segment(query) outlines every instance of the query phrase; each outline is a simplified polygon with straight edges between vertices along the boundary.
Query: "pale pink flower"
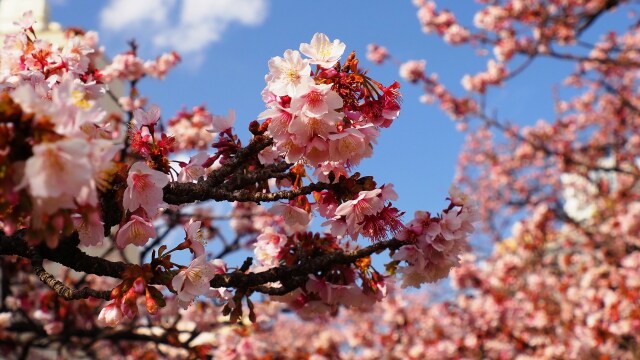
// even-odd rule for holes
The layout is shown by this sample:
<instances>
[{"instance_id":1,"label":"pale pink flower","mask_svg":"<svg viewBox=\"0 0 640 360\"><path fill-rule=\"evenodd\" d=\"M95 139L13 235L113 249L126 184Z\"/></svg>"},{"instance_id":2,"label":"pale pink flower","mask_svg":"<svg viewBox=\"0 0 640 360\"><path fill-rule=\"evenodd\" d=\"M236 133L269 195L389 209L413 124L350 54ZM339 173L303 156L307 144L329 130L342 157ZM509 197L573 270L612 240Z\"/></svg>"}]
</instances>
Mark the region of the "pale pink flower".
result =
<instances>
[{"instance_id":1,"label":"pale pink flower","mask_svg":"<svg viewBox=\"0 0 640 360\"><path fill-rule=\"evenodd\" d=\"M274 107L267 109L258 115L258 119L264 119L271 118L268 128L269 133L276 142L281 142L287 140L290 136L288 131L288 127L293 117L293 114L291 114L290 109L284 109L278 105Z\"/></svg>"},{"instance_id":2,"label":"pale pink flower","mask_svg":"<svg viewBox=\"0 0 640 360\"><path fill-rule=\"evenodd\" d=\"M204 254L205 252L204 246L206 245L201 227L201 221L195 221L192 219L190 219L189 223L184 225L186 236L186 240L190 241L189 247L193 252L196 258Z\"/></svg>"},{"instance_id":3,"label":"pale pink flower","mask_svg":"<svg viewBox=\"0 0 640 360\"><path fill-rule=\"evenodd\" d=\"M213 128L206 131L213 133L219 133L224 131L232 127L235 121L236 117L235 109L230 109L227 116L215 115L212 116L212 124Z\"/></svg>"},{"instance_id":4,"label":"pale pink flower","mask_svg":"<svg viewBox=\"0 0 640 360\"><path fill-rule=\"evenodd\" d=\"M444 34L443 39L447 43L455 45L460 44L467 42L470 38L470 32L465 28L456 23L457 24L453 24L446 29Z\"/></svg>"},{"instance_id":5,"label":"pale pink flower","mask_svg":"<svg viewBox=\"0 0 640 360\"><path fill-rule=\"evenodd\" d=\"M321 137L315 137L306 145L304 157L307 163L312 166L316 166L329 160L329 146L328 141Z\"/></svg>"},{"instance_id":6,"label":"pale pink flower","mask_svg":"<svg viewBox=\"0 0 640 360\"><path fill-rule=\"evenodd\" d=\"M344 163L327 161L319 165L314 172L313 175L317 177L318 181L328 183L330 182L329 177L330 174L333 173L334 181L337 181L341 175L348 177L348 172L344 165Z\"/></svg>"},{"instance_id":7,"label":"pale pink flower","mask_svg":"<svg viewBox=\"0 0 640 360\"><path fill-rule=\"evenodd\" d=\"M101 221L99 212L96 210L81 215L77 214L73 215L71 218L75 228L78 233L81 245L86 246L92 246L101 245L105 236L104 235L104 223Z\"/></svg>"},{"instance_id":8,"label":"pale pink flower","mask_svg":"<svg viewBox=\"0 0 640 360\"><path fill-rule=\"evenodd\" d=\"M188 164L182 168L178 176L178 181L183 182L188 182L195 181L206 174L205 170L202 165L209 159L209 155L203 151L191 157Z\"/></svg>"},{"instance_id":9,"label":"pale pink flower","mask_svg":"<svg viewBox=\"0 0 640 360\"><path fill-rule=\"evenodd\" d=\"M130 244L133 244L137 246L143 246L148 242L150 238L154 238L157 236L155 228L152 223L145 219L136 215L132 215L129 221L118 230L116 237L116 243L119 248L123 248Z\"/></svg>"},{"instance_id":10,"label":"pale pink flower","mask_svg":"<svg viewBox=\"0 0 640 360\"><path fill-rule=\"evenodd\" d=\"M379 189L377 189L370 191L361 191L356 199L345 202L338 207L335 212L335 215L340 216L345 216L349 234L355 234L360 228L365 216L370 215L375 215L383 209L384 205L384 201L380 196L383 190Z\"/></svg>"},{"instance_id":11,"label":"pale pink flower","mask_svg":"<svg viewBox=\"0 0 640 360\"><path fill-rule=\"evenodd\" d=\"M26 161L24 178L21 186L28 185L30 194L35 197L44 198L60 198L73 199L79 196L82 189L87 186L92 187L91 183L93 171L89 157L90 147L86 140L77 138L70 138L51 143L41 143L33 147L33 156ZM92 200L91 205L95 205Z\"/></svg>"},{"instance_id":12,"label":"pale pink flower","mask_svg":"<svg viewBox=\"0 0 640 360\"><path fill-rule=\"evenodd\" d=\"M269 66L271 78L268 83L268 89L277 96L283 96L287 95L292 97L296 95L308 92L311 86L315 83L312 77L310 76L311 68L308 60L303 60L298 51L288 50L284 54L284 58L278 57L272 58L269 62Z\"/></svg>"},{"instance_id":13,"label":"pale pink flower","mask_svg":"<svg viewBox=\"0 0 640 360\"><path fill-rule=\"evenodd\" d=\"M294 135L292 139L297 145L304 146L308 144L314 137L319 136L325 139L329 138L330 134L336 131L335 123L328 122L321 118L313 117L302 115L293 118L290 123L288 129L290 133Z\"/></svg>"},{"instance_id":14,"label":"pale pink flower","mask_svg":"<svg viewBox=\"0 0 640 360\"><path fill-rule=\"evenodd\" d=\"M330 143L330 155L331 161L342 162L350 161L354 164L356 164L364 157L368 154L367 147L369 146L368 142L365 142L365 135L360 130L353 128L349 128L340 133L329 135Z\"/></svg>"},{"instance_id":15,"label":"pale pink flower","mask_svg":"<svg viewBox=\"0 0 640 360\"><path fill-rule=\"evenodd\" d=\"M261 164L265 165L274 164L279 157L279 155L280 155L275 146L271 146L264 149L258 153L258 158Z\"/></svg>"},{"instance_id":16,"label":"pale pink flower","mask_svg":"<svg viewBox=\"0 0 640 360\"><path fill-rule=\"evenodd\" d=\"M160 117L160 109L156 104L151 105L147 111L140 109L135 109L133 112L137 127L139 128L143 126L151 126L155 125L158 121Z\"/></svg>"},{"instance_id":17,"label":"pale pink flower","mask_svg":"<svg viewBox=\"0 0 640 360\"><path fill-rule=\"evenodd\" d=\"M282 250L288 241L287 236L275 233L268 229L267 231L258 236L254 245L254 254L256 255L256 259L263 265L268 266L277 266L280 259Z\"/></svg>"},{"instance_id":18,"label":"pale pink flower","mask_svg":"<svg viewBox=\"0 0 640 360\"><path fill-rule=\"evenodd\" d=\"M293 113L300 113L312 117L319 117L324 115L331 111L336 112L334 111L343 107L343 100L335 91L331 90L332 84L313 84L307 93L292 98L290 108Z\"/></svg>"},{"instance_id":19,"label":"pale pink flower","mask_svg":"<svg viewBox=\"0 0 640 360\"><path fill-rule=\"evenodd\" d=\"M21 29L26 30L30 29L37 21L34 19L33 12L30 10L23 13L21 18L13 22L13 24L20 27Z\"/></svg>"},{"instance_id":20,"label":"pale pink flower","mask_svg":"<svg viewBox=\"0 0 640 360\"><path fill-rule=\"evenodd\" d=\"M219 258L212 261L207 261L205 254L193 260L186 268L181 270L174 277L172 281L172 286L177 292L177 299L178 303L182 308L186 309L189 305L197 296L205 294L210 289L210 282L216 274L223 274L227 271L225 262Z\"/></svg>"},{"instance_id":21,"label":"pale pink flower","mask_svg":"<svg viewBox=\"0 0 640 360\"><path fill-rule=\"evenodd\" d=\"M114 327L120 323L123 318L123 314L119 306L114 303L116 302L111 302L101 310L98 317L98 321L101 325L105 326Z\"/></svg>"},{"instance_id":22,"label":"pale pink flower","mask_svg":"<svg viewBox=\"0 0 640 360\"><path fill-rule=\"evenodd\" d=\"M143 107L147 104L148 99L145 97L139 97L135 98L135 99L128 96L123 96L118 99L118 103L122 108L125 111L133 111L137 109L139 109Z\"/></svg>"},{"instance_id":23,"label":"pale pink flower","mask_svg":"<svg viewBox=\"0 0 640 360\"><path fill-rule=\"evenodd\" d=\"M302 43L299 48L302 53L310 58L310 64L317 64L324 68L331 68L336 64L344 52L346 47L344 43L337 39L335 39L332 43L324 33L315 33L310 44Z\"/></svg>"},{"instance_id":24,"label":"pale pink flower","mask_svg":"<svg viewBox=\"0 0 640 360\"><path fill-rule=\"evenodd\" d=\"M124 193L123 200L123 204L126 209L133 212L141 207L145 210L148 216L154 216L160 206L164 205L163 198L163 187L167 185L169 181L168 175L152 169L144 162L140 161L135 163L131 166L127 180L127 187Z\"/></svg>"},{"instance_id":25,"label":"pale pink flower","mask_svg":"<svg viewBox=\"0 0 640 360\"><path fill-rule=\"evenodd\" d=\"M275 203L269 210L269 212L274 214L279 215L284 219L285 223L288 227L288 233L292 233L302 231L306 229L311 219L311 215L304 210L295 206L289 204L279 203Z\"/></svg>"}]
</instances>

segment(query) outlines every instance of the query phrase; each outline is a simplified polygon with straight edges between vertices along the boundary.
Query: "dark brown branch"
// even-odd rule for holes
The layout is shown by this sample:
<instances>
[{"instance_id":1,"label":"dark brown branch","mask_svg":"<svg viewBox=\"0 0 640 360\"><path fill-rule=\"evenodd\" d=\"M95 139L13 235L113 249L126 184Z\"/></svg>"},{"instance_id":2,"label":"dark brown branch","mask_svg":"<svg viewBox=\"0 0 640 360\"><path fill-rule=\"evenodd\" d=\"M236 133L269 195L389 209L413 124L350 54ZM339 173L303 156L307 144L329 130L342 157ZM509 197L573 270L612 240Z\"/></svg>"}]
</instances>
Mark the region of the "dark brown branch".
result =
<instances>
[{"instance_id":1,"label":"dark brown branch","mask_svg":"<svg viewBox=\"0 0 640 360\"><path fill-rule=\"evenodd\" d=\"M391 240L381 241L359 250L350 252L336 252L308 260L304 263L293 266L281 266L257 273L250 273L246 274L239 272L217 275L210 281L211 287L218 288L239 288L244 289L253 288L258 291L267 289L259 286L273 282L285 282L292 279L292 284L300 286L295 279L304 278L309 274L313 274L339 264L351 264L357 260L387 249L391 249L395 250L408 243L395 239L389 239ZM294 289L283 283L283 287L289 289L289 291L280 290L280 295L285 294ZM272 293L278 290L271 290Z\"/></svg>"},{"instance_id":2,"label":"dark brown branch","mask_svg":"<svg viewBox=\"0 0 640 360\"><path fill-rule=\"evenodd\" d=\"M284 178L289 176L289 174L285 172L293 165L285 162L280 162L280 163L269 165L262 169L258 169L250 173L235 177L235 178L229 181L225 182L223 186L225 190L236 190L244 188L249 185L252 185L258 182L274 178L279 179Z\"/></svg>"},{"instance_id":3,"label":"dark brown branch","mask_svg":"<svg viewBox=\"0 0 640 360\"><path fill-rule=\"evenodd\" d=\"M107 276L115 278L120 278L127 265L126 263L112 261L98 257L91 256L78 249L79 239L76 232L69 237L61 240L59 246L54 249L48 248L45 244L41 244L36 247L43 259L50 260L77 271L100 276ZM16 255L25 258L30 258L29 249L27 242L24 238L27 230L23 229L16 232L9 237L0 229L0 255Z\"/></svg>"},{"instance_id":4,"label":"dark brown branch","mask_svg":"<svg viewBox=\"0 0 640 360\"><path fill-rule=\"evenodd\" d=\"M308 195L315 191L320 191L330 189L336 187L338 184L318 183L313 183L293 190L285 190L272 193L266 193L243 190L231 191L226 191L222 189L212 189L208 192L209 198L218 201L229 201L252 202L271 202L284 199L293 199L301 195Z\"/></svg>"},{"instance_id":5,"label":"dark brown branch","mask_svg":"<svg viewBox=\"0 0 640 360\"><path fill-rule=\"evenodd\" d=\"M43 258L36 248L31 248L29 252L32 267L34 272L42 282L52 289L61 297L66 300L72 300L85 299L92 297L106 300L110 300L110 291L99 291L86 287L80 290L73 289L67 286L45 270L43 266Z\"/></svg>"},{"instance_id":6,"label":"dark brown branch","mask_svg":"<svg viewBox=\"0 0 640 360\"><path fill-rule=\"evenodd\" d=\"M263 136L256 136L252 142L244 148L239 150L237 154L219 169L209 174L206 180L200 181L196 183L188 183L170 182L164 189L164 201L170 204L178 205L213 199L211 192L221 185L227 178L235 172L253 156L273 143L273 139Z\"/></svg>"}]
</instances>

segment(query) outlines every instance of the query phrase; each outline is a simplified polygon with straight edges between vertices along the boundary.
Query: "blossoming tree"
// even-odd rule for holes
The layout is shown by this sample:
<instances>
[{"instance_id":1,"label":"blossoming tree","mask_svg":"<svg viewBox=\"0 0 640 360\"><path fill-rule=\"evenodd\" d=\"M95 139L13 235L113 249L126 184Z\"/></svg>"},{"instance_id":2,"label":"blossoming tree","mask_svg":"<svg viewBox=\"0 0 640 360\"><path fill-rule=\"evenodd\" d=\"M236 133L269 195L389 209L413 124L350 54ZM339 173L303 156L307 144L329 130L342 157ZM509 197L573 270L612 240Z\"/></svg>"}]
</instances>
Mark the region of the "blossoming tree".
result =
<instances>
[{"instance_id":1,"label":"blossoming tree","mask_svg":"<svg viewBox=\"0 0 640 360\"><path fill-rule=\"evenodd\" d=\"M488 57L486 71L462 77L461 82L467 93L459 96L444 86L435 74L428 74L425 60L397 61L402 78L424 88L423 101L438 104L468 135L460 160L457 180L471 191L478 202L481 228L495 242L491 254L483 259L465 253L463 264L452 271L452 286L460 291L443 302L429 306L426 294L398 295L367 312L352 309L341 313L336 323L311 325L286 316L271 326L275 334L304 334L305 341L291 341L256 331L250 341L235 341L236 353L251 346L253 353L330 358L339 351L341 358L375 359L384 358L413 359L636 359L640 357L640 185L640 94L638 90L638 71L640 67L640 34L635 2L610 0L481 0L471 26L464 23L450 11L437 7L434 1L414 0L422 29L454 46L470 46L475 52ZM559 81L567 90L557 92L554 119L505 119L494 114L504 114L486 106L488 96L498 87L509 87L512 80L541 60L574 64L574 69ZM367 58L378 63L393 59L385 46L371 45ZM603 24L614 27L603 30Z\"/></svg>"},{"instance_id":2,"label":"blossoming tree","mask_svg":"<svg viewBox=\"0 0 640 360\"><path fill-rule=\"evenodd\" d=\"M37 37L29 12L17 23L19 31L6 37L0 56L0 254L2 258L2 299L0 310L0 353L4 356L22 358L47 357L104 357L116 354L133 358L221 356L255 358L263 355L250 352L249 339L230 349L237 332L266 325L282 311L294 311L305 319L337 313L341 307L367 310L384 299L396 275L404 287L433 282L447 276L468 246L467 239L477 218L475 205L454 187L441 214L419 212L406 224L399 220L403 212L392 205L397 196L391 184L377 184L373 178L353 171L361 160L372 156L380 131L392 125L400 111L399 83L386 86L369 77L354 53L345 54L346 44L320 33L296 49L270 59L262 98L266 108L248 128L252 138L244 145L233 128L235 113L216 117L203 105L163 119L162 107L150 104L136 86L149 78L162 79L181 59L175 52L147 61L138 58L136 44L99 70L95 60L102 55L96 32L67 31L67 42L59 47ZM104 245L107 253L137 246L141 262L131 263L87 254L83 249ZM232 203L232 211L226 216L213 215L208 204L212 201ZM118 99L108 88L112 80L129 83L128 94ZM237 249L250 249L254 254L235 265L224 260ZM107 96L121 104L122 113L108 113L99 103ZM386 270L373 268L371 255L388 253ZM231 241L217 220L229 220L234 235ZM321 231L310 231L312 217L324 218ZM180 229L180 242L168 242L174 229ZM63 271L47 271L49 262L61 265ZM179 161L178 152L185 153L188 161Z\"/></svg>"}]
</instances>

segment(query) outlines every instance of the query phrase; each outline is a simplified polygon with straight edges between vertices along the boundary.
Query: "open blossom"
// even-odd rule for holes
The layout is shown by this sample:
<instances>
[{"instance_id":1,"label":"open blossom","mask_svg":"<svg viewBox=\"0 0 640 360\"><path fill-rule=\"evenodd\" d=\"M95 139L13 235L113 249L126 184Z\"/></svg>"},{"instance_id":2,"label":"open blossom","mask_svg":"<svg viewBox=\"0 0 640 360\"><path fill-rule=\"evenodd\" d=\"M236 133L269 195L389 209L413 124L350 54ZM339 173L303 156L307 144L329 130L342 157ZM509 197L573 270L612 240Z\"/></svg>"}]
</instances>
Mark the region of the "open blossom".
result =
<instances>
[{"instance_id":1,"label":"open blossom","mask_svg":"<svg viewBox=\"0 0 640 360\"><path fill-rule=\"evenodd\" d=\"M222 132L232 127L235 121L236 115L235 110L230 109L227 116L213 115L211 121L213 128L206 130L212 133L217 133Z\"/></svg>"},{"instance_id":2,"label":"open blossom","mask_svg":"<svg viewBox=\"0 0 640 360\"><path fill-rule=\"evenodd\" d=\"M355 128L349 128L340 133L330 135L329 138L331 140L330 145L330 161L343 162L349 161L353 164L358 164L361 159L370 155L371 151L365 135L363 132Z\"/></svg>"},{"instance_id":3,"label":"open blossom","mask_svg":"<svg viewBox=\"0 0 640 360\"><path fill-rule=\"evenodd\" d=\"M134 115L134 119L136 120L136 124L139 128L143 126L151 126L155 125L158 121L160 117L160 108L156 105L151 105L149 109L145 111L141 109L135 109L133 113Z\"/></svg>"},{"instance_id":4,"label":"open blossom","mask_svg":"<svg viewBox=\"0 0 640 360\"><path fill-rule=\"evenodd\" d=\"M284 221L287 226L290 233L304 231L309 223L311 219L311 215L304 210L298 207L289 204L277 203L272 206L269 210L269 212L283 217Z\"/></svg>"},{"instance_id":5,"label":"open blossom","mask_svg":"<svg viewBox=\"0 0 640 360\"><path fill-rule=\"evenodd\" d=\"M144 162L136 162L131 166L127 180L127 188L124 193L123 200L123 204L126 209L133 212L141 206L149 216L155 215L159 207L163 205L163 187L167 185L169 180L166 174L152 169Z\"/></svg>"},{"instance_id":6,"label":"open blossom","mask_svg":"<svg viewBox=\"0 0 640 360\"><path fill-rule=\"evenodd\" d=\"M304 43L300 44L300 52L311 58L310 63L319 65L325 68L331 68L336 64L344 52L346 47L344 43L337 39L335 39L332 43L324 33L315 33L310 44Z\"/></svg>"},{"instance_id":7,"label":"open blossom","mask_svg":"<svg viewBox=\"0 0 640 360\"><path fill-rule=\"evenodd\" d=\"M302 94L308 92L310 88L314 83L313 79L310 75L311 69L308 60L303 60L298 51L289 50L284 52L284 58L278 57L272 58L269 62L269 66L271 79L269 80L268 87L269 91L278 96L294 96L298 94Z\"/></svg>"},{"instance_id":8,"label":"open blossom","mask_svg":"<svg viewBox=\"0 0 640 360\"><path fill-rule=\"evenodd\" d=\"M100 215L98 211L92 211L82 215L77 214L72 217L72 221L76 230L78 233L81 245L86 246L93 246L102 244L104 237L104 233L103 223L100 218Z\"/></svg>"},{"instance_id":9,"label":"open blossom","mask_svg":"<svg viewBox=\"0 0 640 360\"><path fill-rule=\"evenodd\" d=\"M331 90L332 84L318 84L310 86L310 91L304 94L292 98L290 107L292 112L301 113L307 116L314 117L320 117L331 111L342 108L343 104L343 100L335 91Z\"/></svg>"},{"instance_id":10,"label":"open blossom","mask_svg":"<svg viewBox=\"0 0 640 360\"><path fill-rule=\"evenodd\" d=\"M182 182L186 182L195 181L199 178L205 175L205 169L202 165L209 159L209 155L205 152L200 152L190 158L189 163L183 166L178 176L178 181Z\"/></svg>"},{"instance_id":11,"label":"open blossom","mask_svg":"<svg viewBox=\"0 0 640 360\"><path fill-rule=\"evenodd\" d=\"M294 117L289 124L288 130L293 136L292 141L298 145L305 146L311 142L316 137L321 137L326 140L332 132L335 131L335 124L324 120L323 118L304 116Z\"/></svg>"},{"instance_id":12,"label":"open blossom","mask_svg":"<svg viewBox=\"0 0 640 360\"><path fill-rule=\"evenodd\" d=\"M30 10L23 13L21 18L13 22L13 24L20 27L21 29L26 30L30 29L37 22L34 18L33 13L34 12Z\"/></svg>"},{"instance_id":13,"label":"open blossom","mask_svg":"<svg viewBox=\"0 0 640 360\"><path fill-rule=\"evenodd\" d=\"M267 230L267 231L258 236L254 245L254 252L258 261L265 266L277 266L282 256L282 251L288 240L287 236Z\"/></svg>"},{"instance_id":14,"label":"open blossom","mask_svg":"<svg viewBox=\"0 0 640 360\"><path fill-rule=\"evenodd\" d=\"M196 257L202 256L205 252L205 242L203 233L201 227L201 221L193 221L193 219L190 219L189 223L184 225L186 235L185 239L189 241L189 247Z\"/></svg>"},{"instance_id":15,"label":"open blossom","mask_svg":"<svg viewBox=\"0 0 640 360\"><path fill-rule=\"evenodd\" d=\"M101 72L106 81L111 81L115 79L119 79L129 81L133 81L142 78L145 74L144 64L142 60L131 53L126 53L124 54L119 54L114 57L111 64L106 67Z\"/></svg>"},{"instance_id":16,"label":"open blossom","mask_svg":"<svg viewBox=\"0 0 640 360\"><path fill-rule=\"evenodd\" d=\"M381 194L382 190L378 189L370 191L361 191L356 199L347 201L339 206L335 211L335 215L340 216L345 216L349 229L357 229L366 215L374 215L380 211L381 211L384 206L384 202L379 195Z\"/></svg>"},{"instance_id":17,"label":"open blossom","mask_svg":"<svg viewBox=\"0 0 640 360\"><path fill-rule=\"evenodd\" d=\"M177 292L177 298L179 305L186 309L196 296L205 294L210 289L210 282L216 274L222 274L226 273L226 265L224 261L220 259L216 259L212 261L207 261L205 254L193 260L187 268L183 269L175 275L172 281L172 286Z\"/></svg>"},{"instance_id":18,"label":"open blossom","mask_svg":"<svg viewBox=\"0 0 640 360\"><path fill-rule=\"evenodd\" d=\"M132 215L129 221L118 230L116 237L116 243L119 248L123 248L130 244L133 244L137 246L143 246L148 242L150 238L154 238L157 236L155 228L152 223L145 219L136 215Z\"/></svg>"},{"instance_id":19,"label":"open blossom","mask_svg":"<svg viewBox=\"0 0 640 360\"><path fill-rule=\"evenodd\" d=\"M33 147L33 156L26 161L25 172L23 183L27 185L32 196L42 198L63 198L62 205L79 196L83 188L95 186L91 183L93 171L89 157L90 147L86 140L78 138L70 138L51 143L42 143ZM95 201L91 201L93 206Z\"/></svg>"}]
</instances>

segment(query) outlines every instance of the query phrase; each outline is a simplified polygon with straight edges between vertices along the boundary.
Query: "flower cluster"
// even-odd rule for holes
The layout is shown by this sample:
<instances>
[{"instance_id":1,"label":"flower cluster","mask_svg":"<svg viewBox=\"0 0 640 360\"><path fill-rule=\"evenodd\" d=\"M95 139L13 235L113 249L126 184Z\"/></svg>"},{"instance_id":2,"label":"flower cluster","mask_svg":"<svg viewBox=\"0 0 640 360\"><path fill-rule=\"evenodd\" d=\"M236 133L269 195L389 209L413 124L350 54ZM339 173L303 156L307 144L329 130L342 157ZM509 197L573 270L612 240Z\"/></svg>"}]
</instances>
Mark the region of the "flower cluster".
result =
<instances>
[{"instance_id":1,"label":"flower cluster","mask_svg":"<svg viewBox=\"0 0 640 360\"><path fill-rule=\"evenodd\" d=\"M274 150L289 162L301 161L314 168L319 168L330 164L334 167L341 164L356 165L364 158L371 156L373 146L379 134L378 127L388 127L399 114L399 96L397 83L385 88L358 70L356 55L351 54L341 67L339 61L346 46L338 40L330 41L326 35L317 32L309 44L300 44L300 51L287 50L283 57L274 57L269 62L270 73L266 77L267 85L262 94L268 109L258 116L268 122L268 132L274 140ZM311 64L316 64L316 69L312 71ZM303 59L300 52L309 58Z\"/></svg>"},{"instance_id":2,"label":"flower cluster","mask_svg":"<svg viewBox=\"0 0 640 360\"><path fill-rule=\"evenodd\" d=\"M0 64L0 87L5 90L0 97L3 107L0 128L2 135L0 157L0 182L3 196L0 201L1 225L5 232L11 233L20 226L30 225L30 233L34 243L44 240L51 246L56 246L59 233L67 234L76 229L80 230L81 241L89 246L102 241L101 223L98 214L98 193L105 188L111 175L116 169L112 160L122 146L112 141L114 134L105 112L97 101L106 91L101 74L95 67L93 55L96 51L96 33L69 34L64 47L58 48L45 40L36 38L30 27L23 27L22 32L6 36L3 49L3 60Z\"/></svg>"},{"instance_id":3,"label":"flower cluster","mask_svg":"<svg viewBox=\"0 0 640 360\"><path fill-rule=\"evenodd\" d=\"M414 218L395 237L412 243L412 245L402 247L392 258L397 261L405 261L407 266L402 266L398 270L403 276L403 287L409 286L420 287L420 284L434 282L447 276L452 268L460 264L460 255L469 249L468 236L474 229L473 222L478 220L477 211L469 199L453 187L450 193L450 206L439 216L433 217L427 212L417 211Z\"/></svg>"}]
</instances>

